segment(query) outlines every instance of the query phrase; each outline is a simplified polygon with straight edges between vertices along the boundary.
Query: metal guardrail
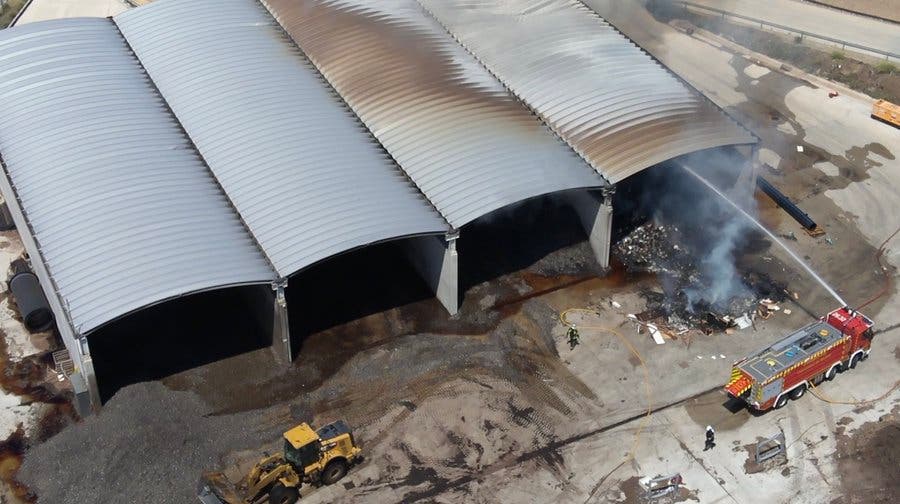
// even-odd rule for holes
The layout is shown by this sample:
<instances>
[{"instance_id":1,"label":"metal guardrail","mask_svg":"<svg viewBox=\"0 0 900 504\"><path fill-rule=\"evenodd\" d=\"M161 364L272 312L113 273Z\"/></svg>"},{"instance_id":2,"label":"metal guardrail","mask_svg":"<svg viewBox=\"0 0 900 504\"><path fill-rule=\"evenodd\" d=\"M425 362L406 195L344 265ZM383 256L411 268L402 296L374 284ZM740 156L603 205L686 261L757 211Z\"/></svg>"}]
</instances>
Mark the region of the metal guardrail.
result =
<instances>
[{"instance_id":1,"label":"metal guardrail","mask_svg":"<svg viewBox=\"0 0 900 504\"><path fill-rule=\"evenodd\" d=\"M792 33L800 34L801 40L803 36L822 40L841 45L842 49L849 47L881 55L888 59L892 58L900 60L900 54L846 41L823 35L806 31L760 19L735 13L712 7L701 5L686 1L678 1L685 10L689 7L693 8L717 13L725 17L731 17L753 22L762 26L768 26Z\"/></svg>"}]
</instances>

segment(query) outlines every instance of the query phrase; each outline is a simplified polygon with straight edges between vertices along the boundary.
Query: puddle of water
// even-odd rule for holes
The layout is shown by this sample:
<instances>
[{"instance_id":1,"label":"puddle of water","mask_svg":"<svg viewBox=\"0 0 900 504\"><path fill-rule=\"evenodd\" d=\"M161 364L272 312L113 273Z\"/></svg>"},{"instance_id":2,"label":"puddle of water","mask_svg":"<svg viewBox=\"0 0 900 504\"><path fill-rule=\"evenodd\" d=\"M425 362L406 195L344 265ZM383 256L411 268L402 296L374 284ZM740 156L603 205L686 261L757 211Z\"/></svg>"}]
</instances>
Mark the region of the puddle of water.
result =
<instances>
[{"instance_id":1,"label":"puddle of water","mask_svg":"<svg viewBox=\"0 0 900 504\"><path fill-rule=\"evenodd\" d=\"M700 430L711 424L715 430L720 432L736 430L748 421L752 416L746 408L742 408L733 414L726 406L728 400L720 391L714 391L691 400L685 404L685 410Z\"/></svg>"}]
</instances>

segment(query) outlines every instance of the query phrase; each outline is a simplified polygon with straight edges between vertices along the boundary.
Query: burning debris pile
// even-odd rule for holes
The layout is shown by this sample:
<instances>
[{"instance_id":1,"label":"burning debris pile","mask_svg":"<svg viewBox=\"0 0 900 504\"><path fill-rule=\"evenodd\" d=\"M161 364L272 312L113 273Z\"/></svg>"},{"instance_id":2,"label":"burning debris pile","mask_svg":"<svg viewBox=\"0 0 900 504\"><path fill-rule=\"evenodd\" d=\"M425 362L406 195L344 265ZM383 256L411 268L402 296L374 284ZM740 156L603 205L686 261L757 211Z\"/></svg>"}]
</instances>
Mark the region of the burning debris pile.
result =
<instances>
[{"instance_id":1,"label":"burning debris pile","mask_svg":"<svg viewBox=\"0 0 900 504\"><path fill-rule=\"evenodd\" d=\"M690 245L690 240L675 226L656 223L649 223L639 227L615 246L614 253L630 272L652 272L658 275L663 292L645 290L642 294L646 301L646 310L635 317L642 323L651 323L664 332L675 335L697 328L707 334L748 327L757 316L768 318L769 313L780 309L777 303L784 300L788 293L784 285L757 271L739 272L734 265L731 248L722 251L717 244L701 242L694 246ZM712 245L711 250L703 250L706 245Z\"/></svg>"},{"instance_id":2,"label":"burning debris pile","mask_svg":"<svg viewBox=\"0 0 900 504\"><path fill-rule=\"evenodd\" d=\"M747 294L732 298L727 304L712 304L702 301L692 303L682 290L671 292L643 291L642 296L646 301L646 309L635 316L639 321L653 323L662 330L670 334L679 334L691 329L698 329L707 334L718 332L726 332L730 329L744 329L750 326L757 317L768 318L775 311L782 310L778 303L787 297L783 287L766 276L750 272L743 280L748 286Z\"/></svg>"},{"instance_id":3,"label":"burning debris pile","mask_svg":"<svg viewBox=\"0 0 900 504\"><path fill-rule=\"evenodd\" d=\"M619 260L623 263L629 272L645 272L679 274L683 271L690 268L691 259L686 252L677 243L678 227L650 223L638 227L615 246L614 253Z\"/></svg>"}]
</instances>

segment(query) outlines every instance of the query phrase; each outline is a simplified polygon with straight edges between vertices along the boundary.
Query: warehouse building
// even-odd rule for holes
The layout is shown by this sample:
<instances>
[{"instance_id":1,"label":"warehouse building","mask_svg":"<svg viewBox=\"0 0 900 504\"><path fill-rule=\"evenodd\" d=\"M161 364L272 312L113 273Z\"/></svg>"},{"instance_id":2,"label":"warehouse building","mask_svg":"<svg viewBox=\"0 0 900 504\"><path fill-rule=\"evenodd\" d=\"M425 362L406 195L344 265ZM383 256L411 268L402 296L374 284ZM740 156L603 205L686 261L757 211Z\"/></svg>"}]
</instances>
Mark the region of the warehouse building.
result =
<instances>
[{"instance_id":1,"label":"warehouse building","mask_svg":"<svg viewBox=\"0 0 900 504\"><path fill-rule=\"evenodd\" d=\"M508 206L550 194L574 207L600 265L608 265L614 185L643 170L686 153L728 146L752 146L756 139L580 3L566 0L489 2L410 0L263 0L160 0L109 18L85 18L34 23L0 32L0 156L3 168L0 186L55 315L60 334L76 366L71 380L85 407L102 403L96 368L112 365L93 361L91 348L129 339L128 324L153 324L155 309L184 309L200 298L220 305L223 324L241 328L248 318L265 330L285 361L293 356L285 293L290 279L329 258L375 244L395 241L450 314L459 310L459 260L456 243L472 222Z\"/></svg>"}]
</instances>

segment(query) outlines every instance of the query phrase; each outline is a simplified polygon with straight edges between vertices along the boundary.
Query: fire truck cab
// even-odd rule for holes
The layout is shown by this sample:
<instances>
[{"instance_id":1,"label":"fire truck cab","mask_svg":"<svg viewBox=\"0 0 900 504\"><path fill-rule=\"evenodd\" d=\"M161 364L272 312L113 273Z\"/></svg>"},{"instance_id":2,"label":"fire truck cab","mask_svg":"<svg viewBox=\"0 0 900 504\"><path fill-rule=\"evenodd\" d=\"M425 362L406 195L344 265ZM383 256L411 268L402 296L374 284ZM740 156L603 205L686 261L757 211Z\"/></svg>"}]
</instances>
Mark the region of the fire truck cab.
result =
<instances>
[{"instance_id":1,"label":"fire truck cab","mask_svg":"<svg viewBox=\"0 0 900 504\"><path fill-rule=\"evenodd\" d=\"M769 347L733 364L731 378L724 390L731 396L742 400L755 409L761 411L783 407L789 399L798 399L804 395L810 383L814 384L833 379L839 371L855 368L859 361L868 357L873 336L872 321L860 313L845 307L831 312L825 317L800 329Z\"/></svg>"}]
</instances>

